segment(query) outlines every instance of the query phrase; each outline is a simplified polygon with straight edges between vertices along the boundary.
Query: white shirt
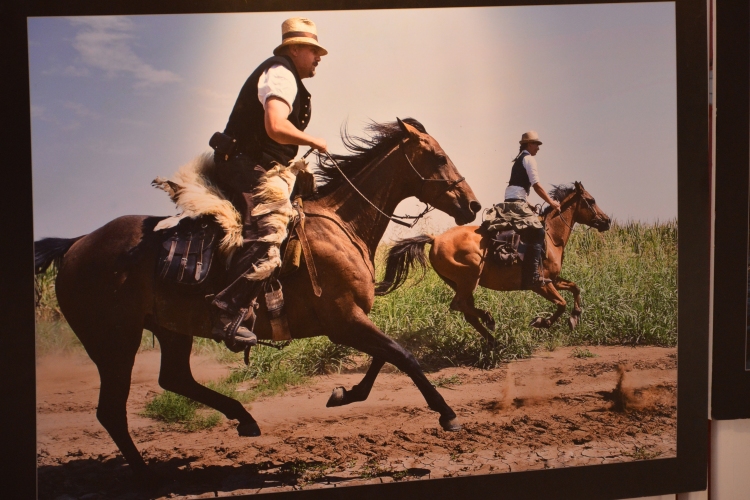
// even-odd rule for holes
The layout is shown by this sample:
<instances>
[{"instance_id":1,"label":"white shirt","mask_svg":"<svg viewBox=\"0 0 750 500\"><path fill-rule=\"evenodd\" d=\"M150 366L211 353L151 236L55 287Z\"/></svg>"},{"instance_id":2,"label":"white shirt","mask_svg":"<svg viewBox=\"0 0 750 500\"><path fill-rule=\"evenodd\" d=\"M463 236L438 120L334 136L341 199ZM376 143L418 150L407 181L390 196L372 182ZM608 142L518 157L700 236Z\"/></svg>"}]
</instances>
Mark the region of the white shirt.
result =
<instances>
[{"instance_id":1,"label":"white shirt","mask_svg":"<svg viewBox=\"0 0 750 500\"><path fill-rule=\"evenodd\" d=\"M522 157L522 164L525 169L529 179L531 186L540 182L535 158L527 151L525 150L521 153ZM509 185L505 191L504 199L516 199L527 200L527 192L522 186L513 186Z\"/></svg>"},{"instance_id":2,"label":"white shirt","mask_svg":"<svg viewBox=\"0 0 750 500\"><path fill-rule=\"evenodd\" d=\"M267 99L272 96L276 97L284 101L289 107L289 113L291 113L293 104L297 93L297 86L295 78L292 72L284 66L279 64L274 64L261 75L258 82L258 97L265 110Z\"/></svg>"}]
</instances>

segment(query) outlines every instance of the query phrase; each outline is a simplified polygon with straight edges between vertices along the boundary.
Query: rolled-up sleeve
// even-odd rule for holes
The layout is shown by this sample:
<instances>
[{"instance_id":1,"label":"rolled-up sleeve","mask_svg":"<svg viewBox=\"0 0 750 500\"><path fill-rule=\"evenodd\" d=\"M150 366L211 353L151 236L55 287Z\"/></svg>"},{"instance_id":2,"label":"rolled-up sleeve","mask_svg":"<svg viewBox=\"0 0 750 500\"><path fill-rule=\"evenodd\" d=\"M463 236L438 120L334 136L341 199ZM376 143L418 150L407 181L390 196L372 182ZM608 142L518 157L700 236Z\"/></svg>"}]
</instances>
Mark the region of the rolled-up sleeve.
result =
<instances>
[{"instance_id":1,"label":"rolled-up sleeve","mask_svg":"<svg viewBox=\"0 0 750 500\"><path fill-rule=\"evenodd\" d=\"M258 97L265 110L267 99L272 96L283 100L289 107L290 114L297 92L297 86L294 76L290 70L282 65L276 64L267 69L261 76L258 82Z\"/></svg>"},{"instance_id":2,"label":"rolled-up sleeve","mask_svg":"<svg viewBox=\"0 0 750 500\"><path fill-rule=\"evenodd\" d=\"M531 185L533 185L540 182L539 176L537 170L537 165L535 159L529 154L523 156L523 165L526 171Z\"/></svg>"}]
</instances>

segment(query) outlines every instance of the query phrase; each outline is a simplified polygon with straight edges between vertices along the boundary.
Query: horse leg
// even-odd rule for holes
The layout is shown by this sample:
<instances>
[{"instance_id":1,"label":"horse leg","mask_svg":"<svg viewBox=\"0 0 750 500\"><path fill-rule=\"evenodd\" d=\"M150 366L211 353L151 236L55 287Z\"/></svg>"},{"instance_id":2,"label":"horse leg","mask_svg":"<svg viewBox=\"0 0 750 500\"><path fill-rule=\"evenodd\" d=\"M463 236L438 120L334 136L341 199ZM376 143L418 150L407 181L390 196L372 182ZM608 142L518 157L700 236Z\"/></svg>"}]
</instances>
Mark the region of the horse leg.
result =
<instances>
[{"instance_id":1,"label":"horse leg","mask_svg":"<svg viewBox=\"0 0 750 500\"><path fill-rule=\"evenodd\" d=\"M444 430L455 431L462 429L455 413L424 374L415 357L407 350L381 332L367 317L364 313L360 312L349 323L348 327L342 328L338 334L328 336L335 343L349 346L370 355L375 359L390 363L409 376L423 395L430 409L440 414L439 422Z\"/></svg>"},{"instance_id":2,"label":"horse leg","mask_svg":"<svg viewBox=\"0 0 750 500\"><path fill-rule=\"evenodd\" d=\"M488 311L481 310L475 307L473 294L470 291L468 294L458 291L454 297L450 305L450 309L463 313L465 320L471 324L482 336L487 342L490 347L494 347L496 343L494 336L490 332L490 330L494 331L495 327L495 323L494 319Z\"/></svg>"},{"instance_id":3,"label":"horse leg","mask_svg":"<svg viewBox=\"0 0 750 500\"><path fill-rule=\"evenodd\" d=\"M145 462L130 436L128 428L126 406L130 390L132 370L140 343L143 328L139 327L126 335L115 337L117 345L97 345L95 349L91 342L92 337L78 335L98 369L101 383L97 413L97 418L113 440L137 477L147 479L151 478L151 474ZM119 330L116 326L113 330Z\"/></svg>"},{"instance_id":4,"label":"horse leg","mask_svg":"<svg viewBox=\"0 0 750 500\"><path fill-rule=\"evenodd\" d=\"M373 358L366 374L360 382L349 390L341 386L334 389L325 407L332 407L341 406L355 402L365 401L369 395L373 386L375 380L379 372L385 363L385 359Z\"/></svg>"},{"instance_id":5,"label":"horse leg","mask_svg":"<svg viewBox=\"0 0 750 500\"><path fill-rule=\"evenodd\" d=\"M552 283L548 283L542 287L534 289L534 292L557 305L557 309L550 318L537 317L531 321L530 326L537 328L548 328L557 321L558 318L562 315L566 308L566 302L556 289Z\"/></svg>"},{"instance_id":6,"label":"horse leg","mask_svg":"<svg viewBox=\"0 0 750 500\"><path fill-rule=\"evenodd\" d=\"M228 419L240 421L237 430L240 436L260 436L260 430L255 420L238 401L208 388L196 382L192 374L189 361L192 348L193 337L176 333L155 327L154 332L159 340L161 351L161 363L159 379L159 384L164 389L189 398L215 409L224 414Z\"/></svg>"},{"instance_id":7,"label":"horse leg","mask_svg":"<svg viewBox=\"0 0 750 500\"><path fill-rule=\"evenodd\" d=\"M568 324L571 330L575 328L579 322L582 313L581 302L581 295L579 287L574 282L558 278L554 286L560 291L568 290L573 294L574 302L573 309L568 320Z\"/></svg>"},{"instance_id":8,"label":"horse leg","mask_svg":"<svg viewBox=\"0 0 750 500\"><path fill-rule=\"evenodd\" d=\"M456 293L450 305L450 309L456 311L463 313L465 320L471 324L482 336L487 342L490 347L496 346L496 341L494 337L490 332L495 330L496 326L494 319L489 311L479 309L475 307L473 292L476 288L478 281L457 283L441 275L439 275Z\"/></svg>"}]
</instances>

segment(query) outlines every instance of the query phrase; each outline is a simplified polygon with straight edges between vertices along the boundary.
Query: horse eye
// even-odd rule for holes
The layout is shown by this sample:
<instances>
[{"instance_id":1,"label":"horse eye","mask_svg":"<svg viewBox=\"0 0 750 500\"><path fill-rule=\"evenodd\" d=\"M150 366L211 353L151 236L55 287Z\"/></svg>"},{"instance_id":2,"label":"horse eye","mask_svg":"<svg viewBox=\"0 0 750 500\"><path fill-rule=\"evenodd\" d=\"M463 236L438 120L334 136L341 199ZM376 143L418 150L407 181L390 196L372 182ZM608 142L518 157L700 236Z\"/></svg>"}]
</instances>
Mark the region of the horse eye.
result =
<instances>
[{"instance_id":1,"label":"horse eye","mask_svg":"<svg viewBox=\"0 0 750 500\"><path fill-rule=\"evenodd\" d=\"M596 202L594 198L591 198L590 201L590 203L595 204L596 204Z\"/></svg>"}]
</instances>

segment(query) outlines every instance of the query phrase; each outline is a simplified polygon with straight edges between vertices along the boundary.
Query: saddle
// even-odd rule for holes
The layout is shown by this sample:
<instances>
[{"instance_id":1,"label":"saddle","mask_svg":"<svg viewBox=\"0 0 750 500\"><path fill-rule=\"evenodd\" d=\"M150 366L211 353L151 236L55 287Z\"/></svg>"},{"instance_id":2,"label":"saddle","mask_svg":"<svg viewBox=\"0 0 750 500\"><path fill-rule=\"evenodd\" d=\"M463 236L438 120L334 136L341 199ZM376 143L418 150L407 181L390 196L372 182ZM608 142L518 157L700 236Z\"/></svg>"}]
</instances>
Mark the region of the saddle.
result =
<instances>
[{"instance_id":1,"label":"saddle","mask_svg":"<svg viewBox=\"0 0 750 500\"><path fill-rule=\"evenodd\" d=\"M211 215L194 218L184 218L174 227L164 230L161 243L156 269L156 278L162 282L184 286L202 285L208 276L217 242L223 233L219 225Z\"/></svg>"}]
</instances>

